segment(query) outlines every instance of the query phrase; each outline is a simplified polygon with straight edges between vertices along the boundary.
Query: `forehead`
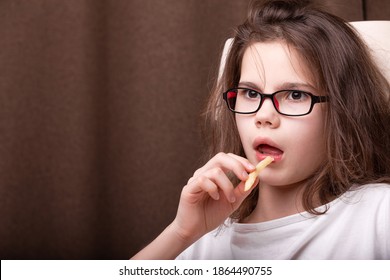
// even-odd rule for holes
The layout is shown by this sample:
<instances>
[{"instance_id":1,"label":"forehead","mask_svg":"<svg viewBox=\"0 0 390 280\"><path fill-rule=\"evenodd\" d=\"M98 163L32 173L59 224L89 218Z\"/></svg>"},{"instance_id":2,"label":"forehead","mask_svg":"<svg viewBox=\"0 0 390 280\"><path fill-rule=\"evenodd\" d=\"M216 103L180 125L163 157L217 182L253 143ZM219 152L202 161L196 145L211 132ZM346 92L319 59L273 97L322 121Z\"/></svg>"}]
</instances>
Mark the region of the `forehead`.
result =
<instances>
[{"instance_id":1,"label":"forehead","mask_svg":"<svg viewBox=\"0 0 390 280\"><path fill-rule=\"evenodd\" d=\"M266 91L275 91L285 84L306 84L311 87L314 88L313 78L309 68L304 61L299 53L292 47L282 41L274 41L270 42L256 42L247 47L244 53L242 61L241 70L240 82L246 82L254 84L261 90Z\"/></svg>"}]
</instances>

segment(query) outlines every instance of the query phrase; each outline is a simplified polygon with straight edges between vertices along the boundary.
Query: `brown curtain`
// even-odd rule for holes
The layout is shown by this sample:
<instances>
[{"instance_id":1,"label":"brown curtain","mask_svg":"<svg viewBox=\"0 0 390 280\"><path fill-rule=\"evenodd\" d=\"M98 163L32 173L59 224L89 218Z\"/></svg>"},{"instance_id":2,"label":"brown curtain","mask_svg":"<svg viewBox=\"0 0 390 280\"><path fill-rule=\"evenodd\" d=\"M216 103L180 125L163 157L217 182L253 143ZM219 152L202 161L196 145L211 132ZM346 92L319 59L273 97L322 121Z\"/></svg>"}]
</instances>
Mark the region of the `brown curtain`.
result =
<instances>
[{"instance_id":1,"label":"brown curtain","mask_svg":"<svg viewBox=\"0 0 390 280\"><path fill-rule=\"evenodd\" d=\"M157 235L174 217L181 189L201 163L203 144L199 129L201 110L215 74L224 40L230 36L232 28L244 19L249 0L163 0L0 0L0 226L0 259L127 259ZM376 0L328 1L334 11L348 20L379 19L390 19L390 2Z\"/></svg>"}]
</instances>

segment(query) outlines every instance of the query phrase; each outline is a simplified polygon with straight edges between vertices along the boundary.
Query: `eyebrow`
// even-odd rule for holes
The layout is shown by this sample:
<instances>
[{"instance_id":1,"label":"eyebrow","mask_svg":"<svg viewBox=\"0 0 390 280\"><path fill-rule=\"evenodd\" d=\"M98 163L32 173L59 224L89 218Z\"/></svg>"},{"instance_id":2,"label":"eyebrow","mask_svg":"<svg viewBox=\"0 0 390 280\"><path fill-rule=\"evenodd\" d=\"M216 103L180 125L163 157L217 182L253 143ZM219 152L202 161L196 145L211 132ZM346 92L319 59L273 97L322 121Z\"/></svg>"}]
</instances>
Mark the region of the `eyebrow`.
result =
<instances>
[{"instance_id":1,"label":"eyebrow","mask_svg":"<svg viewBox=\"0 0 390 280\"><path fill-rule=\"evenodd\" d=\"M248 87L255 90L261 91L259 87L255 84L251 82L244 81L240 81L238 85L238 87Z\"/></svg>"},{"instance_id":2,"label":"eyebrow","mask_svg":"<svg viewBox=\"0 0 390 280\"><path fill-rule=\"evenodd\" d=\"M317 91L316 88L309 84L305 83L286 82L278 86L278 90L289 89L296 89L308 91L312 92L313 91ZM238 85L238 87L248 87L255 90L262 91L259 86L254 83L246 81L240 81Z\"/></svg>"}]
</instances>

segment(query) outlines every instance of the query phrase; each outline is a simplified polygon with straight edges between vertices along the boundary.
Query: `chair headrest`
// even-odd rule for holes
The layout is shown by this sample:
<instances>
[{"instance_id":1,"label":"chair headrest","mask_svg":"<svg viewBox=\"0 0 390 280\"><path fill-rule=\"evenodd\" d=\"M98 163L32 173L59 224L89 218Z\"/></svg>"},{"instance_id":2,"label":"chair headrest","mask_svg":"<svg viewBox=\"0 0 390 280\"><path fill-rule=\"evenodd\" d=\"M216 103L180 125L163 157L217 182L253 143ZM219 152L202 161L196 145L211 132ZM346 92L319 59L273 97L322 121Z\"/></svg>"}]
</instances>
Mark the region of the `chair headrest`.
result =
<instances>
[{"instance_id":1,"label":"chair headrest","mask_svg":"<svg viewBox=\"0 0 390 280\"><path fill-rule=\"evenodd\" d=\"M390 21L358 21L354 22L349 22L359 33L361 37L366 43L372 53L375 61L385 77L390 83Z\"/></svg>"},{"instance_id":2,"label":"chair headrest","mask_svg":"<svg viewBox=\"0 0 390 280\"><path fill-rule=\"evenodd\" d=\"M358 21L349 23L357 30L361 37L366 43L372 53L374 60L377 64L383 74L390 83L390 21ZM220 76L222 73L225 65L226 57L233 41L232 37L225 42L225 44L221 59L219 74Z\"/></svg>"}]
</instances>

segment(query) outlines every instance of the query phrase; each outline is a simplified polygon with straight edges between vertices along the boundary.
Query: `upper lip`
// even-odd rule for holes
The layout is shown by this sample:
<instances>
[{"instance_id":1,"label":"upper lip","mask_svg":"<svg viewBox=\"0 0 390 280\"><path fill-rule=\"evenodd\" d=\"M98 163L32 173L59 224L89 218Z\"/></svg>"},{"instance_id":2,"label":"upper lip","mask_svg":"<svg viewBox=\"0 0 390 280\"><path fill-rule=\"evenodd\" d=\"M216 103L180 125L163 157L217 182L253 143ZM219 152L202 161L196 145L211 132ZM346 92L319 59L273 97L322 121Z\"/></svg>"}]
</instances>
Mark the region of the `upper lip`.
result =
<instances>
[{"instance_id":1,"label":"upper lip","mask_svg":"<svg viewBox=\"0 0 390 280\"><path fill-rule=\"evenodd\" d=\"M269 138L263 137L256 137L253 143L253 148L257 150L258 149L260 145L268 145L276 148L282 151L284 150Z\"/></svg>"}]
</instances>

